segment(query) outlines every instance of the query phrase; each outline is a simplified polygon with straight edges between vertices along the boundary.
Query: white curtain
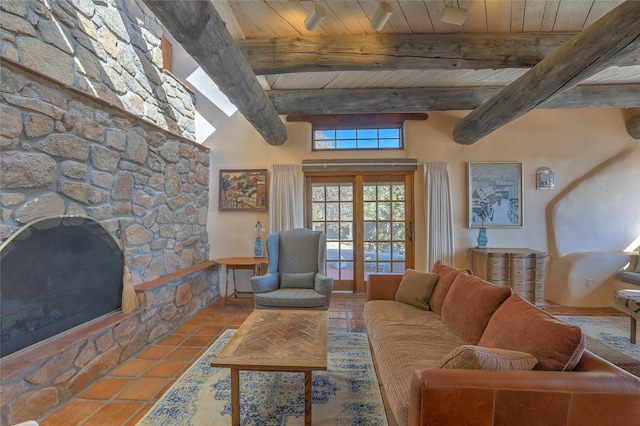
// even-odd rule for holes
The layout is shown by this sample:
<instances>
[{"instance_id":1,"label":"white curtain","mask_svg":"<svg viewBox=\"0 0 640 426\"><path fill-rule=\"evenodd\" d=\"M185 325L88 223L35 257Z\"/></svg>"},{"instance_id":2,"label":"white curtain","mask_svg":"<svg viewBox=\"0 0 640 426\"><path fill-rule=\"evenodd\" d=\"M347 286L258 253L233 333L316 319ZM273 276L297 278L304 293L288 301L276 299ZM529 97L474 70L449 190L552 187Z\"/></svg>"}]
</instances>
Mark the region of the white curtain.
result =
<instances>
[{"instance_id":1,"label":"white curtain","mask_svg":"<svg viewBox=\"0 0 640 426\"><path fill-rule=\"evenodd\" d=\"M271 165L272 170L270 188L270 198L269 233L276 233L280 231L303 227L303 175L301 165L289 164Z\"/></svg>"},{"instance_id":2,"label":"white curtain","mask_svg":"<svg viewBox=\"0 0 640 426\"><path fill-rule=\"evenodd\" d=\"M428 270L438 259L448 265L452 265L453 259L453 232L450 189L448 173L448 165L444 163L425 163L424 168L425 191L426 256L426 266Z\"/></svg>"}]
</instances>

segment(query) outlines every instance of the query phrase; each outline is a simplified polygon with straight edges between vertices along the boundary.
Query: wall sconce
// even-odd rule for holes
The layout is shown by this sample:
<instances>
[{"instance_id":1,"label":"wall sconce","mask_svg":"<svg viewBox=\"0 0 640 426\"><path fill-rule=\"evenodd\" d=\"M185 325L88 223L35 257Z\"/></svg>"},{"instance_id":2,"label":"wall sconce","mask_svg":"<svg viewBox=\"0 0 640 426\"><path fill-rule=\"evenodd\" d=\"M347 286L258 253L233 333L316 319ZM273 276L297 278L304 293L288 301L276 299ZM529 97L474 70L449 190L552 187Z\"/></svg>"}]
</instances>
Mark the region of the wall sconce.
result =
<instances>
[{"instance_id":1,"label":"wall sconce","mask_svg":"<svg viewBox=\"0 0 640 426\"><path fill-rule=\"evenodd\" d=\"M304 21L304 25L306 29L310 31L314 31L326 17L326 11L322 5L315 4L313 10L309 14Z\"/></svg>"},{"instance_id":2,"label":"wall sconce","mask_svg":"<svg viewBox=\"0 0 640 426\"><path fill-rule=\"evenodd\" d=\"M536 173L536 189L550 189L554 188L555 184L555 176L551 169L547 167L540 167Z\"/></svg>"},{"instance_id":3,"label":"wall sconce","mask_svg":"<svg viewBox=\"0 0 640 426\"><path fill-rule=\"evenodd\" d=\"M445 6L442 10L440 17L440 22L447 23L457 25L462 25L466 19L467 15L467 9L450 6Z\"/></svg>"},{"instance_id":4,"label":"wall sconce","mask_svg":"<svg viewBox=\"0 0 640 426\"><path fill-rule=\"evenodd\" d=\"M376 11L370 22L370 27L376 31L380 31L386 23L390 17L393 12L393 8L387 1L382 1Z\"/></svg>"}]
</instances>

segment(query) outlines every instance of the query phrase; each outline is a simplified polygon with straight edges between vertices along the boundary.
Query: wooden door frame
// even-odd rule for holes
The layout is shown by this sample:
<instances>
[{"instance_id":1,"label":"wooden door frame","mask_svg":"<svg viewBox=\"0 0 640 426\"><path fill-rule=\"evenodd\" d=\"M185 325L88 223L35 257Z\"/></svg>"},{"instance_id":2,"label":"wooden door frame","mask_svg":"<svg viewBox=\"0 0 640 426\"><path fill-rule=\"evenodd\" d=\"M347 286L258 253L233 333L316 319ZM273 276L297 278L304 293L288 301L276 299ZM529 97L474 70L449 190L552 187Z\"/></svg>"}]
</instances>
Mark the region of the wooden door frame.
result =
<instances>
[{"instance_id":1,"label":"wooden door frame","mask_svg":"<svg viewBox=\"0 0 640 426\"><path fill-rule=\"evenodd\" d=\"M363 203L363 195L362 186L367 181L372 181L372 177L378 182L397 179L404 176L406 205L405 214L405 222L407 226L412 228L411 236L407 228L405 260L405 269L413 268L415 264L415 226L414 185L415 171L386 171L379 170L377 171L336 171L324 172L312 171L304 172L304 216L305 226L310 228L312 223L312 211L308 208L308 204L311 199L311 185L314 178L336 178L335 183L344 182L352 182L354 186L354 206L360 209ZM353 278L355 282L355 289L357 294L366 294L366 284L364 278L364 260L362 254L364 250L363 227L362 218L357 215L354 207L354 240Z\"/></svg>"}]
</instances>

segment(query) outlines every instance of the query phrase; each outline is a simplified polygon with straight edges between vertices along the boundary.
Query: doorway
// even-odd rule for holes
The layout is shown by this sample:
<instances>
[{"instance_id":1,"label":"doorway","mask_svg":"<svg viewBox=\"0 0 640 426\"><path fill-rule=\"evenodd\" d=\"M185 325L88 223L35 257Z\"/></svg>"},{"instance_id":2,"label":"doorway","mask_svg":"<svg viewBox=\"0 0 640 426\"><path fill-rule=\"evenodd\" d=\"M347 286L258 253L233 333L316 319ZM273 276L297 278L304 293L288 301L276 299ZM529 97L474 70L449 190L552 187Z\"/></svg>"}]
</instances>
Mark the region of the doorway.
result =
<instances>
[{"instance_id":1,"label":"doorway","mask_svg":"<svg viewBox=\"0 0 640 426\"><path fill-rule=\"evenodd\" d=\"M325 232L327 239L326 274L334 278L334 290L358 293L365 293L368 274L374 272L390 272L401 273L414 266L413 223L413 172L384 173L366 172L350 173L340 172L314 173L305 173L305 227Z\"/></svg>"}]
</instances>

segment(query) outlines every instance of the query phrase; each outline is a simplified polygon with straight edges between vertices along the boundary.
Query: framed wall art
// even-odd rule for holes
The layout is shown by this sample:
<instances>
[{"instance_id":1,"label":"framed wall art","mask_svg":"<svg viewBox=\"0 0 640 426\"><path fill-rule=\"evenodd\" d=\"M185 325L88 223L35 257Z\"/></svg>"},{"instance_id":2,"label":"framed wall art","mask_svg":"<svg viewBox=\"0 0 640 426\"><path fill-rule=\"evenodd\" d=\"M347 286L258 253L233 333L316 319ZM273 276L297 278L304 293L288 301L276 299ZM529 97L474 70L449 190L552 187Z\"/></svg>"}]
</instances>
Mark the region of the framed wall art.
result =
<instances>
[{"instance_id":1,"label":"framed wall art","mask_svg":"<svg viewBox=\"0 0 640 426\"><path fill-rule=\"evenodd\" d=\"M522 168L522 162L469 162L467 171L468 179L468 219L470 228L480 228L523 227L523 208L522 189L523 185Z\"/></svg>"},{"instance_id":2,"label":"framed wall art","mask_svg":"<svg viewBox=\"0 0 640 426\"><path fill-rule=\"evenodd\" d=\"M268 173L267 169L247 169L243 170L220 170L219 189L219 202L218 209L221 211L267 211L268 205Z\"/></svg>"}]
</instances>

